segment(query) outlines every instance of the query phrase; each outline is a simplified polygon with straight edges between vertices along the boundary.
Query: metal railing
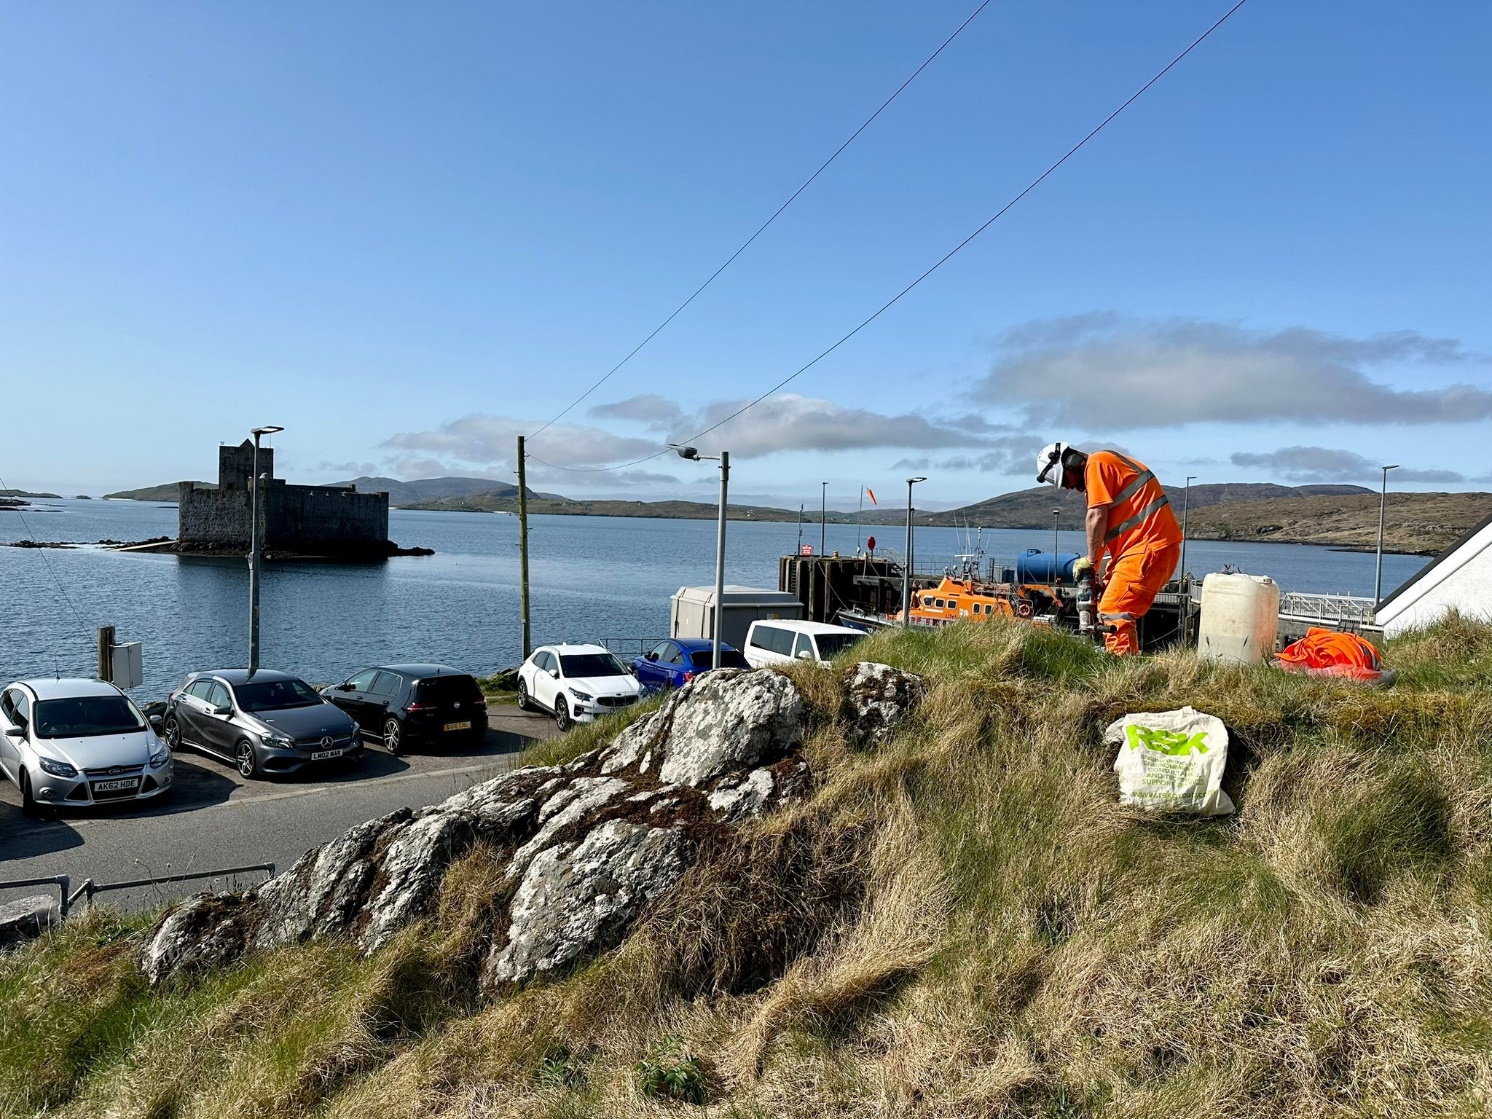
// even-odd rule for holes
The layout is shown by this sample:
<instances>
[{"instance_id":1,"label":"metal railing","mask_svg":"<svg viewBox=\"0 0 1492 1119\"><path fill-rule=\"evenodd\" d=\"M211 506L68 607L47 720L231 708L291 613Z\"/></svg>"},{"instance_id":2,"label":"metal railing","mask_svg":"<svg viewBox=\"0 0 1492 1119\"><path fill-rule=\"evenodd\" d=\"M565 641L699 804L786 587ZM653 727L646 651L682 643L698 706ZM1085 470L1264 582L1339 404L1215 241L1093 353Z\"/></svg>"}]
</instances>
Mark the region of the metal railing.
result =
<instances>
[{"instance_id":1,"label":"metal railing","mask_svg":"<svg viewBox=\"0 0 1492 1119\"><path fill-rule=\"evenodd\" d=\"M45 885L57 885L60 893L59 915L65 919L80 898L90 905L94 896L100 893L141 888L168 883L225 877L262 872L266 874L266 880L274 875L276 866L273 862L206 871L152 877L113 883L98 883L89 877L75 890L70 890L71 878L67 874L15 880L0 881L0 891Z\"/></svg>"},{"instance_id":2,"label":"metal railing","mask_svg":"<svg viewBox=\"0 0 1492 1119\"><path fill-rule=\"evenodd\" d=\"M1279 614L1298 618L1340 623L1345 622L1361 625L1367 625L1373 622L1376 604L1372 598L1342 594L1328 594L1297 592L1290 592L1281 595Z\"/></svg>"}]
</instances>

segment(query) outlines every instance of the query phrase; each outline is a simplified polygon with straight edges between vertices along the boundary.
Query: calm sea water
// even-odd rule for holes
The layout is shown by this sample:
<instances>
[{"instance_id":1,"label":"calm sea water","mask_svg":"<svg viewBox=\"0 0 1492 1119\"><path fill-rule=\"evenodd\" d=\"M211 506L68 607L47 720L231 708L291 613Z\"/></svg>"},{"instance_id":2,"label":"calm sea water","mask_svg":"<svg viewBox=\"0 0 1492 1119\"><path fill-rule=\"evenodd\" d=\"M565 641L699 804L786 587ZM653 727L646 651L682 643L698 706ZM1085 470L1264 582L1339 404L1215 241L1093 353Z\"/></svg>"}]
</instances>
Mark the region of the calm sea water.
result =
<instances>
[{"instance_id":1,"label":"calm sea water","mask_svg":"<svg viewBox=\"0 0 1492 1119\"><path fill-rule=\"evenodd\" d=\"M433 547L432 557L399 557L374 566L268 565L261 590L261 662L321 683L339 680L364 665L394 661L439 661L484 674L517 662L520 647L517 524L511 515L391 511L390 535L401 544ZM120 640L144 643L145 682L137 698L158 698L192 670L246 663L248 573L245 562L117 553L97 548L32 550L0 547L0 681L53 673L91 675L95 666L95 626L113 624ZM712 584L716 525L709 521L543 516L531 520L532 619L535 642L652 635L666 631L670 597L680 586ZM1372 594L1374 555L1281 544L1189 542L1187 567L1198 575L1229 565L1274 578L1287 590ZM145 503L61 500L22 513L0 512L0 540L90 541L175 536L176 508ZM778 557L798 548L796 524L736 522L729 524L727 582L775 588ZM917 529L919 567L965 550L968 536L956 529ZM982 541L990 557L1011 558L1026 547L1051 548L1050 532L986 531ZM1426 561L1420 557L1385 556L1385 594L1415 573ZM855 526L828 525L826 546L853 555L857 541ZM903 530L878 529L881 545L901 546ZM803 541L818 546L819 527L804 526ZM1063 533L1061 549L1077 550L1078 533Z\"/></svg>"}]
</instances>

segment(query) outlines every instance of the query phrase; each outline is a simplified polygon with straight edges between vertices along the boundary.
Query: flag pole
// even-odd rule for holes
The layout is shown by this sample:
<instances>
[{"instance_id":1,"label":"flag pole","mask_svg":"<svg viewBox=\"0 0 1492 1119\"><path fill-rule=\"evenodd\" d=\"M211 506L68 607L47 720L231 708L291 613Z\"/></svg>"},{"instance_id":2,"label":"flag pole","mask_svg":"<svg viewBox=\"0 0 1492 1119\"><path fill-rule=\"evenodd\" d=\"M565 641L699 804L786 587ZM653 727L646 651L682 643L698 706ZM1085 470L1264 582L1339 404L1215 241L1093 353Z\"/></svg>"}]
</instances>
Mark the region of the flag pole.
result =
<instances>
[{"instance_id":1,"label":"flag pole","mask_svg":"<svg viewBox=\"0 0 1492 1119\"><path fill-rule=\"evenodd\" d=\"M857 555L863 550L861 546L863 537L862 529L863 511L863 506L865 487L862 483L860 490L859 506L857 510Z\"/></svg>"}]
</instances>

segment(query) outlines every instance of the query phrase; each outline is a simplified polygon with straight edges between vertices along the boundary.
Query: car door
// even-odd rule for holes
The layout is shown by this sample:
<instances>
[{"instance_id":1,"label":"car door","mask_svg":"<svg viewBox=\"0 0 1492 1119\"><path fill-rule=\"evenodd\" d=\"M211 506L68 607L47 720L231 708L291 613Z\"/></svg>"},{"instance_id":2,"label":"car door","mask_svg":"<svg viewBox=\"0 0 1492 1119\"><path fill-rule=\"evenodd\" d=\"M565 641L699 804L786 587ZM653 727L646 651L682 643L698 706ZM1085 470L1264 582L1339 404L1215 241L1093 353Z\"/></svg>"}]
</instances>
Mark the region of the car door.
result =
<instances>
[{"instance_id":1,"label":"car door","mask_svg":"<svg viewBox=\"0 0 1492 1119\"><path fill-rule=\"evenodd\" d=\"M366 710L367 728L377 734L382 734L384 721L391 712L402 719L403 713L402 699L405 681L400 675L381 669L372 683L367 698Z\"/></svg>"},{"instance_id":2,"label":"car door","mask_svg":"<svg viewBox=\"0 0 1492 1119\"><path fill-rule=\"evenodd\" d=\"M673 642L664 640L658 643L645 654L644 658L636 663L637 677L640 683L649 688L661 688L666 682L666 673L664 668L671 651L676 648Z\"/></svg>"},{"instance_id":3,"label":"car door","mask_svg":"<svg viewBox=\"0 0 1492 1119\"><path fill-rule=\"evenodd\" d=\"M686 651L676 643L670 642L671 649L666 659L660 658L660 664L665 675L667 685L671 687L681 687L686 681L686 674L692 673L692 664Z\"/></svg>"},{"instance_id":4,"label":"car door","mask_svg":"<svg viewBox=\"0 0 1492 1119\"><path fill-rule=\"evenodd\" d=\"M213 681L209 678L199 678L189 683L178 698L174 713L179 725L183 739L199 746L207 746L210 740L206 727L207 720L206 705Z\"/></svg>"},{"instance_id":5,"label":"car door","mask_svg":"<svg viewBox=\"0 0 1492 1119\"><path fill-rule=\"evenodd\" d=\"M558 661L554 654L548 651L542 651L535 656L535 669L532 695L540 706L553 711L556 697L560 687L560 681L550 675L559 669Z\"/></svg>"},{"instance_id":6,"label":"car door","mask_svg":"<svg viewBox=\"0 0 1492 1119\"><path fill-rule=\"evenodd\" d=\"M234 704L233 698L227 686L220 681L212 680L207 696L203 724L206 740L202 744L209 749L231 757L238 731L231 714ZM218 708L229 708L229 714L216 714Z\"/></svg>"},{"instance_id":7,"label":"car door","mask_svg":"<svg viewBox=\"0 0 1492 1119\"><path fill-rule=\"evenodd\" d=\"M809 634L799 633L794 644L791 655L794 660L805 659L817 661L818 657L817 651Z\"/></svg>"},{"instance_id":8,"label":"car door","mask_svg":"<svg viewBox=\"0 0 1492 1119\"><path fill-rule=\"evenodd\" d=\"M26 729L26 719L18 708L17 698L19 694L18 689L10 688L0 694L0 767L12 781L19 781L20 740L3 732L12 728Z\"/></svg>"},{"instance_id":9,"label":"car door","mask_svg":"<svg viewBox=\"0 0 1492 1119\"><path fill-rule=\"evenodd\" d=\"M350 716L365 729L377 729L372 727L372 716L369 709L370 699L368 694L379 670L371 668L355 674L342 684L330 689L326 697L331 702Z\"/></svg>"}]
</instances>

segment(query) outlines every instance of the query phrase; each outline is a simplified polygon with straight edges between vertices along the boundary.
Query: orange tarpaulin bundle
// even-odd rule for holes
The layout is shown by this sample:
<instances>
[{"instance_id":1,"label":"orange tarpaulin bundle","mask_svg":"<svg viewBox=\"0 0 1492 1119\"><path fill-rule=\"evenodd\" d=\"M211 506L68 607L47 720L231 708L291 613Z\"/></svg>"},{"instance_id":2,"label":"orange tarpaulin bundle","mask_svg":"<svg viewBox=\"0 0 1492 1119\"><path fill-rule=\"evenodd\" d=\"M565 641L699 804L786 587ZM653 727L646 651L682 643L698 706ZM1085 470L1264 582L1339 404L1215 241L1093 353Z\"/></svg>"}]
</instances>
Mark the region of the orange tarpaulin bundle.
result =
<instances>
[{"instance_id":1,"label":"orange tarpaulin bundle","mask_svg":"<svg viewBox=\"0 0 1492 1119\"><path fill-rule=\"evenodd\" d=\"M1369 683L1383 682L1392 675L1384 670L1379 652L1372 644L1358 635L1314 627L1308 630L1306 636L1288 646L1277 655L1274 662L1277 667L1314 676L1345 677Z\"/></svg>"}]
</instances>

